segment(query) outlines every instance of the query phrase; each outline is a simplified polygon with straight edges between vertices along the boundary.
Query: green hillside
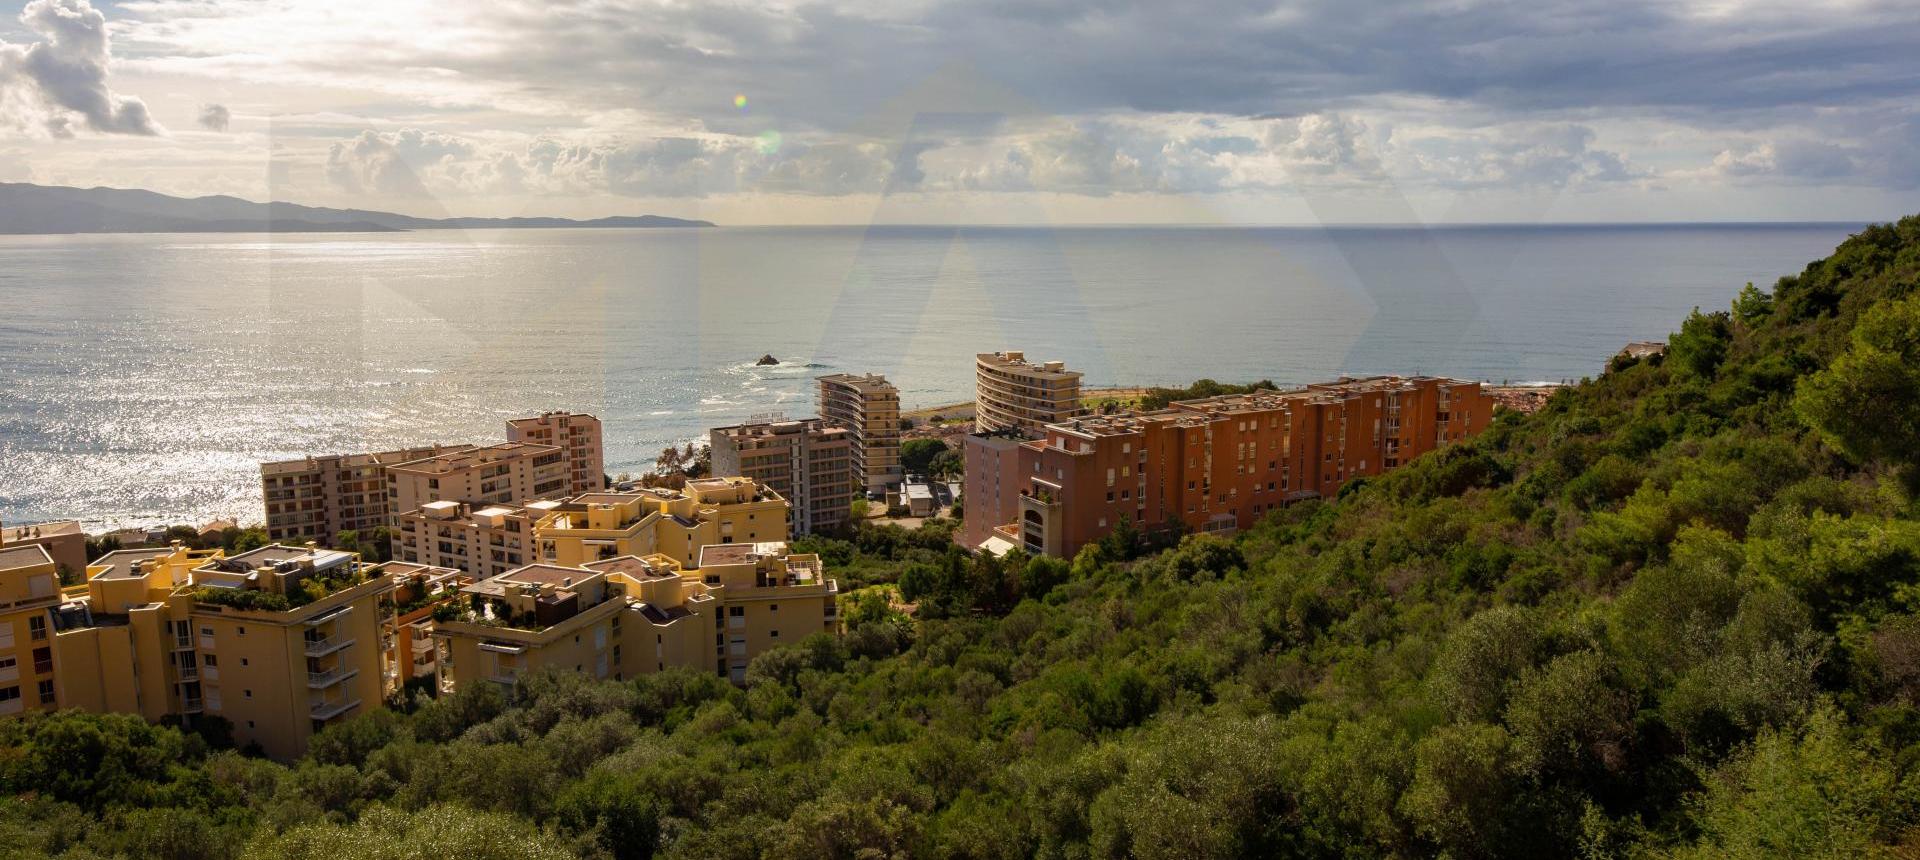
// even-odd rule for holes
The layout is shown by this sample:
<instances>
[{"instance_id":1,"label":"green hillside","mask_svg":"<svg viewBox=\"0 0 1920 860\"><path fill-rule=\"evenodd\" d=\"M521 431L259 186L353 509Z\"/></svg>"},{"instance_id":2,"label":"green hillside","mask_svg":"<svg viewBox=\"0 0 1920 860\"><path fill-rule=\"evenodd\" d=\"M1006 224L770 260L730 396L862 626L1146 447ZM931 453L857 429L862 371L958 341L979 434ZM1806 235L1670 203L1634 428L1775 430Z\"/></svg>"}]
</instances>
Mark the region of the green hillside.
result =
<instances>
[{"instance_id":1,"label":"green hillside","mask_svg":"<svg viewBox=\"0 0 1920 860\"><path fill-rule=\"evenodd\" d=\"M743 691L703 673L673 672L619 685L560 675L527 679L507 700L488 688L363 718L321 735L309 759L287 768L134 719L64 715L0 723L0 844L10 856L392 858L735 857L1920 857L1920 335L1920 216L1867 230L1800 274L1683 321L1665 357L1616 363L1531 416L1505 415L1481 437L1344 489L1338 499L1288 507L1233 540L1199 536L1151 554L1124 535L1072 561L975 561L886 529L814 545L853 582L894 582L921 617L900 617L876 589L854 599L844 640L818 638L759 658Z\"/></svg>"}]
</instances>

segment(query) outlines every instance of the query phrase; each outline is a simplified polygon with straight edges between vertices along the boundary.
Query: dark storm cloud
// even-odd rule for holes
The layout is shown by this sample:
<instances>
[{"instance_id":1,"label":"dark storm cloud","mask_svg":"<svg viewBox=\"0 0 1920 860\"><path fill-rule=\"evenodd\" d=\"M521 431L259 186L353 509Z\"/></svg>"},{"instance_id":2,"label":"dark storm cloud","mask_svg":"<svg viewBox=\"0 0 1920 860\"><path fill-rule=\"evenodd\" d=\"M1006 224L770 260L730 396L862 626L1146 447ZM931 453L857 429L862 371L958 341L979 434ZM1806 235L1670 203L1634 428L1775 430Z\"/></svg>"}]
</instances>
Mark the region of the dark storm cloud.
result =
<instances>
[{"instance_id":1,"label":"dark storm cloud","mask_svg":"<svg viewBox=\"0 0 1920 860\"><path fill-rule=\"evenodd\" d=\"M860 10L813 3L779 11L732 4L564 4L522 8L510 22L542 34L489 57L440 57L448 68L472 63L595 84L718 122L835 126L854 121L912 81L962 62L1045 111L1068 114L1120 110L1292 115L1359 106L1386 97L1434 97L1503 113L1632 108L1676 116L1736 119L1751 112L1856 104L1912 96L1920 84L1920 4L1882 2L1733 8L1717 14L1696 4L1631 0L1558 0L1437 3L1420 2L1158 3L1100 0L1037 2L937 2L910 15L881 4ZM752 96L752 111L743 118L729 103L735 91Z\"/></svg>"}]
</instances>

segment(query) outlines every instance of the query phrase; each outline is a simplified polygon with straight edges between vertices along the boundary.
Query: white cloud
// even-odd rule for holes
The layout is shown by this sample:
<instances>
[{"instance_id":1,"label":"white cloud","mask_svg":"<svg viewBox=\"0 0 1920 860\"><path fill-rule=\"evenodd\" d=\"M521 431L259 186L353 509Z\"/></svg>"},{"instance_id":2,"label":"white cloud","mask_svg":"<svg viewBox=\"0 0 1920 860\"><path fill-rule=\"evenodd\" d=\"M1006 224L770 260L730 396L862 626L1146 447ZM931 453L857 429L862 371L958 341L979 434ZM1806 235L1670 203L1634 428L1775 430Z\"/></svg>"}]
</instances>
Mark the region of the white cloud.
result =
<instances>
[{"instance_id":1,"label":"white cloud","mask_svg":"<svg viewBox=\"0 0 1920 860\"><path fill-rule=\"evenodd\" d=\"M25 5L18 20L42 39L26 45L0 44L0 124L22 129L34 127L55 138L73 137L76 122L93 131L108 134L157 135L162 131L139 98L117 94L109 88L107 80L112 59L105 17L86 0L33 0Z\"/></svg>"}]
</instances>

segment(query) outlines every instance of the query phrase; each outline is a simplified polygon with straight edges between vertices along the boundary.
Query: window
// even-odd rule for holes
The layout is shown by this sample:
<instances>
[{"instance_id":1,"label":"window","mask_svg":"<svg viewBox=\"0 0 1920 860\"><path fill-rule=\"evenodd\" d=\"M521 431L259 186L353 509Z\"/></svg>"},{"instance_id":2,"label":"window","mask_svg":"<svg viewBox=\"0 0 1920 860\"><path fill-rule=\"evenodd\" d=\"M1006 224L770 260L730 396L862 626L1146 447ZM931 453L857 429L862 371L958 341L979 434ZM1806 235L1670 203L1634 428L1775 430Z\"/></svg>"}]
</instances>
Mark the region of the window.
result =
<instances>
[{"instance_id":1,"label":"window","mask_svg":"<svg viewBox=\"0 0 1920 860\"><path fill-rule=\"evenodd\" d=\"M217 657L213 654L206 654L204 660L204 664L209 667L217 667Z\"/></svg>"},{"instance_id":2,"label":"window","mask_svg":"<svg viewBox=\"0 0 1920 860\"><path fill-rule=\"evenodd\" d=\"M771 630L770 633L770 638L774 639L778 639L780 634L778 630Z\"/></svg>"},{"instance_id":3,"label":"window","mask_svg":"<svg viewBox=\"0 0 1920 860\"><path fill-rule=\"evenodd\" d=\"M30 616L29 619L30 638L35 641L45 640L47 636L47 625L45 616Z\"/></svg>"},{"instance_id":4,"label":"window","mask_svg":"<svg viewBox=\"0 0 1920 860\"><path fill-rule=\"evenodd\" d=\"M38 682L38 692L39 698L42 703L52 703L55 699L55 690L54 683L51 679Z\"/></svg>"},{"instance_id":5,"label":"window","mask_svg":"<svg viewBox=\"0 0 1920 860\"><path fill-rule=\"evenodd\" d=\"M243 692L243 697L249 700L253 698L253 691L250 689L244 689Z\"/></svg>"},{"instance_id":6,"label":"window","mask_svg":"<svg viewBox=\"0 0 1920 860\"><path fill-rule=\"evenodd\" d=\"M49 646L33 649L32 655L34 660L34 670L37 675L51 672L53 668L53 659Z\"/></svg>"},{"instance_id":7,"label":"window","mask_svg":"<svg viewBox=\"0 0 1920 860\"><path fill-rule=\"evenodd\" d=\"M20 691L18 686L9 686L0 689L0 702L8 702L20 699Z\"/></svg>"},{"instance_id":8,"label":"window","mask_svg":"<svg viewBox=\"0 0 1920 860\"><path fill-rule=\"evenodd\" d=\"M245 657L241 657L241 666L246 668L249 664L249 659Z\"/></svg>"},{"instance_id":9,"label":"window","mask_svg":"<svg viewBox=\"0 0 1920 860\"><path fill-rule=\"evenodd\" d=\"M16 659L12 657L0 658L0 670L8 669L16 667L17 663Z\"/></svg>"}]
</instances>

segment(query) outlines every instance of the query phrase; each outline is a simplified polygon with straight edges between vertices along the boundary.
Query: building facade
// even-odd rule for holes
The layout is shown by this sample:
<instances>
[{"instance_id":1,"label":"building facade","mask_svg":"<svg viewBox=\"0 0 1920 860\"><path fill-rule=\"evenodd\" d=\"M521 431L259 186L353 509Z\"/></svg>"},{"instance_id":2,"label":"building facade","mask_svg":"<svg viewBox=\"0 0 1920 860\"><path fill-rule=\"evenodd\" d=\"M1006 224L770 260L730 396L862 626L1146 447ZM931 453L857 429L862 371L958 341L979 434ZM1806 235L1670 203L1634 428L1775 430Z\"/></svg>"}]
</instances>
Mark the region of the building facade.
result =
<instances>
[{"instance_id":1,"label":"building facade","mask_svg":"<svg viewBox=\"0 0 1920 860\"><path fill-rule=\"evenodd\" d=\"M1066 370L1062 362L1031 363L1019 350L977 354L976 361L975 429L980 432L1014 428L1036 433L1046 425L1069 420L1082 414L1080 387L1081 373Z\"/></svg>"},{"instance_id":2,"label":"building facade","mask_svg":"<svg viewBox=\"0 0 1920 860\"><path fill-rule=\"evenodd\" d=\"M0 662L0 696L0 714L55 708L137 714L152 721L175 715L189 722L214 716L229 721L236 744L257 746L276 760L300 756L313 732L382 703L406 679L407 663L396 653L399 613L395 595L403 594L412 613L452 597L458 571L365 565L353 553L274 544L227 558L219 550L195 551L176 546L109 552L89 566L87 583L60 591L51 581L51 563L26 558L25 553L45 554L39 546L0 551L0 596L11 608L0 614Z\"/></svg>"},{"instance_id":3,"label":"building facade","mask_svg":"<svg viewBox=\"0 0 1920 860\"><path fill-rule=\"evenodd\" d=\"M524 673L550 667L620 680L679 666L711 671L742 684L749 661L766 650L818 632L838 632L837 583L826 578L817 555L791 553L783 542L707 546L700 551L699 567L689 567L663 554L623 555L578 565L534 564L464 587L459 617L436 624L443 690L479 683L513 684Z\"/></svg>"},{"instance_id":4,"label":"building facade","mask_svg":"<svg viewBox=\"0 0 1920 860\"><path fill-rule=\"evenodd\" d=\"M0 717L28 712L53 710L60 707L51 634L51 612L62 600L55 560L43 545L32 543L0 548Z\"/></svg>"},{"instance_id":5,"label":"building facade","mask_svg":"<svg viewBox=\"0 0 1920 860\"><path fill-rule=\"evenodd\" d=\"M852 434L852 465L858 487L867 494L879 493L902 481L904 475L901 465L901 416L898 390L880 374L834 374L819 378L819 411L822 418L832 424L847 428Z\"/></svg>"},{"instance_id":6,"label":"building facade","mask_svg":"<svg viewBox=\"0 0 1920 860\"><path fill-rule=\"evenodd\" d=\"M790 536L788 502L775 491L751 479L738 476L690 480L683 489L644 488L630 492L585 494L553 507L535 523L538 562L570 567L623 556L663 555L685 568L697 565L699 549L708 545L787 540Z\"/></svg>"},{"instance_id":7,"label":"building facade","mask_svg":"<svg viewBox=\"0 0 1920 860\"><path fill-rule=\"evenodd\" d=\"M331 543L341 531L356 530L365 533L390 523L389 486L386 470L388 466L470 449L472 445L434 445L383 452L324 456L265 463L260 466L265 512L265 525L270 539L277 541L313 540Z\"/></svg>"},{"instance_id":8,"label":"building facade","mask_svg":"<svg viewBox=\"0 0 1920 860\"><path fill-rule=\"evenodd\" d=\"M476 579L491 577L534 561L534 522L559 505L555 502L535 502L525 506L436 501L400 514L393 529L391 557L397 561L458 570Z\"/></svg>"},{"instance_id":9,"label":"building facade","mask_svg":"<svg viewBox=\"0 0 1920 860\"><path fill-rule=\"evenodd\" d=\"M1377 377L1176 403L1167 409L1147 413L1083 418L1046 426L1041 437L1018 443L1013 452L1018 479L1009 484L1003 449L997 459L983 442L968 447L968 507L993 517L964 535L976 547L993 537L1035 553L1068 557L1127 520L1143 532L1176 524L1189 531L1228 532L1247 527L1272 508L1294 500L1332 495L1351 478L1379 474L1423 453L1478 433L1491 422L1493 402L1479 383L1428 377ZM983 527L996 532L974 543ZM976 451L983 474L973 474Z\"/></svg>"},{"instance_id":10,"label":"building facade","mask_svg":"<svg viewBox=\"0 0 1920 860\"><path fill-rule=\"evenodd\" d=\"M852 500L864 494L853 468L853 436L850 430L818 418L746 424L712 429L710 436L713 475L746 477L773 489L790 503L794 532L805 534L828 532L843 528L850 517Z\"/></svg>"},{"instance_id":11,"label":"building facade","mask_svg":"<svg viewBox=\"0 0 1920 860\"><path fill-rule=\"evenodd\" d=\"M1015 428L1005 429L967 434L960 441L964 461L963 494L965 509L959 536L964 545L970 548L984 547L997 537L996 527L1015 522L1019 516L1019 495L1027 480L1021 469L1020 446L1033 437ZM1014 545L1003 538L993 548L998 555Z\"/></svg>"},{"instance_id":12,"label":"building facade","mask_svg":"<svg viewBox=\"0 0 1920 860\"><path fill-rule=\"evenodd\" d=\"M386 467L388 509L395 512L413 511L435 501L455 501L473 504L516 505L535 500L565 497L569 484L566 450L557 446L520 442L509 442L434 455Z\"/></svg>"},{"instance_id":13,"label":"building facade","mask_svg":"<svg viewBox=\"0 0 1920 860\"><path fill-rule=\"evenodd\" d=\"M601 421L594 416L553 410L534 417L512 419L507 422L507 441L558 446L566 452L568 495L603 490L605 486L604 458Z\"/></svg>"}]
</instances>

